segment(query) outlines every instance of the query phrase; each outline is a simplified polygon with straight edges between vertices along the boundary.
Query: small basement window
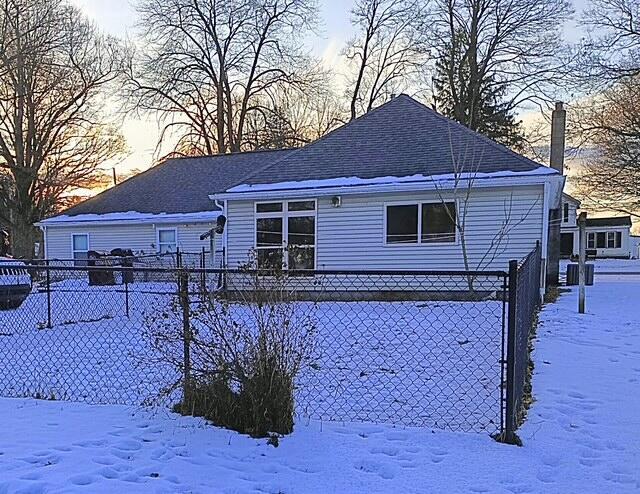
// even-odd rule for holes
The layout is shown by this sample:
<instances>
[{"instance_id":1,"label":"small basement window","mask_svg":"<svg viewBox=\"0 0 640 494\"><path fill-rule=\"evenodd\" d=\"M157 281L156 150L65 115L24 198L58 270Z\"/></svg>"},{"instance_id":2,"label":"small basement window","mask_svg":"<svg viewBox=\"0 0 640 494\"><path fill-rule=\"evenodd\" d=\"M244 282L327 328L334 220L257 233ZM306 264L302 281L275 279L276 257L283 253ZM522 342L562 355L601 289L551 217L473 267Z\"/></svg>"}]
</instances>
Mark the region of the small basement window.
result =
<instances>
[{"instance_id":1,"label":"small basement window","mask_svg":"<svg viewBox=\"0 0 640 494\"><path fill-rule=\"evenodd\" d=\"M72 234L72 257L74 260L74 265L79 266L85 266L87 265L89 246L89 234Z\"/></svg>"},{"instance_id":2,"label":"small basement window","mask_svg":"<svg viewBox=\"0 0 640 494\"><path fill-rule=\"evenodd\" d=\"M177 231L174 227L169 229L158 229L158 242L157 249L158 253L162 254L169 253L175 253L177 250Z\"/></svg>"}]
</instances>

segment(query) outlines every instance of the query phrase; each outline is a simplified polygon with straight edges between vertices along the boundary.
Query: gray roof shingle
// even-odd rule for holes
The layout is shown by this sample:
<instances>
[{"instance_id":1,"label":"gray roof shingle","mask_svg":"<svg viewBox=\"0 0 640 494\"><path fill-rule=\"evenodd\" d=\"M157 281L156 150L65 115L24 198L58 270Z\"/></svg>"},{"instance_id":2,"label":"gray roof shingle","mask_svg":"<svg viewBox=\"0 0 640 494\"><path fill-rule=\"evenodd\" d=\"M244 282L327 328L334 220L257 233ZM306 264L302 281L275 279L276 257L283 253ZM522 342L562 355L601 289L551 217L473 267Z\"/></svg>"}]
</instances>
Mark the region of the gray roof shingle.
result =
<instances>
[{"instance_id":1,"label":"gray roof shingle","mask_svg":"<svg viewBox=\"0 0 640 494\"><path fill-rule=\"evenodd\" d=\"M293 151L274 163L254 173L237 184L267 184L348 177L373 178L389 176L405 177L417 174L428 176L455 173L454 164L458 164L457 171L488 173L509 171L518 172L528 172L543 166L449 119L406 95L400 95L383 105L302 148Z\"/></svg>"},{"instance_id":2,"label":"gray roof shingle","mask_svg":"<svg viewBox=\"0 0 640 494\"><path fill-rule=\"evenodd\" d=\"M214 202L207 197L212 193L221 192L244 177L291 152L291 150L278 150L276 151L260 151L192 158L180 158L170 159L111 188L65 211L63 215L74 216L84 214L102 214L133 211L152 214L169 213L191 213L217 210Z\"/></svg>"},{"instance_id":3,"label":"gray roof shingle","mask_svg":"<svg viewBox=\"0 0 640 494\"><path fill-rule=\"evenodd\" d=\"M591 218L587 218L586 225L588 227L605 227L626 226L631 227L632 225L631 216L623 216L621 217L613 217Z\"/></svg>"}]
</instances>

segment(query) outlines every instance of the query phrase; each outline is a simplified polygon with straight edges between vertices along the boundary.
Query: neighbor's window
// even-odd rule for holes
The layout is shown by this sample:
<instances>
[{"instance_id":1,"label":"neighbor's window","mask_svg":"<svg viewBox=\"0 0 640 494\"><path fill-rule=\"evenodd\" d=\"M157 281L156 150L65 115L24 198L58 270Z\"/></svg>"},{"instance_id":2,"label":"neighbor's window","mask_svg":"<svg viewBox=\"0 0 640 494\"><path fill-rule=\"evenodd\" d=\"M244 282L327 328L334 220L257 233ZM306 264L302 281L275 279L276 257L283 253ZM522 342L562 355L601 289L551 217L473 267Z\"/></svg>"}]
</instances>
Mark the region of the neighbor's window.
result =
<instances>
[{"instance_id":1,"label":"neighbor's window","mask_svg":"<svg viewBox=\"0 0 640 494\"><path fill-rule=\"evenodd\" d=\"M607 232L607 248L621 248L622 246L622 232Z\"/></svg>"},{"instance_id":2,"label":"neighbor's window","mask_svg":"<svg viewBox=\"0 0 640 494\"><path fill-rule=\"evenodd\" d=\"M595 249L596 247L595 237L595 233L592 232L587 234L587 248L590 249Z\"/></svg>"},{"instance_id":3,"label":"neighbor's window","mask_svg":"<svg viewBox=\"0 0 640 494\"><path fill-rule=\"evenodd\" d=\"M157 249L158 253L162 254L169 253L173 253L177 251L177 231L174 227L170 229L158 229L158 244Z\"/></svg>"},{"instance_id":4,"label":"neighbor's window","mask_svg":"<svg viewBox=\"0 0 640 494\"><path fill-rule=\"evenodd\" d=\"M386 210L386 231L385 236L387 244L448 243L456 242L456 206L454 202L445 203L424 203L404 205L387 205Z\"/></svg>"},{"instance_id":5,"label":"neighbor's window","mask_svg":"<svg viewBox=\"0 0 640 494\"><path fill-rule=\"evenodd\" d=\"M272 203L256 203L256 244L258 269L271 269L284 268L294 270L313 270L315 266L316 236L316 200L303 200L299 201L287 201Z\"/></svg>"},{"instance_id":6,"label":"neighbor's window","mask_svg":"<svg viewBox=\"0 0 640 494\"><path fill-rule=\"evenodd\" d=\"M597 232L596 235L596 247L599 248L605 248L607 247L606 242L606 232Z\"/></svg>"},{"instance_id":7,"label":"neighbor's window","mask_svg":"<svg viewBox=\"0 0 640 494\"><path fill-rule=\"evenodd\" d=\"M565 202L563 205L563 222L566 223L569 221L569 204Z\"/></svg>"},{"instance_id":8,"label":"neighbor's window","mask_svg":"<svg viewBox=\"0 0 640 494\"><path fill-rule=\"evenodd\" d=\"M74 260L74 264L77 266L86 266L88 257L89 245L89 234L72 234L72 256Z\"/></svg>"}]
</instances>

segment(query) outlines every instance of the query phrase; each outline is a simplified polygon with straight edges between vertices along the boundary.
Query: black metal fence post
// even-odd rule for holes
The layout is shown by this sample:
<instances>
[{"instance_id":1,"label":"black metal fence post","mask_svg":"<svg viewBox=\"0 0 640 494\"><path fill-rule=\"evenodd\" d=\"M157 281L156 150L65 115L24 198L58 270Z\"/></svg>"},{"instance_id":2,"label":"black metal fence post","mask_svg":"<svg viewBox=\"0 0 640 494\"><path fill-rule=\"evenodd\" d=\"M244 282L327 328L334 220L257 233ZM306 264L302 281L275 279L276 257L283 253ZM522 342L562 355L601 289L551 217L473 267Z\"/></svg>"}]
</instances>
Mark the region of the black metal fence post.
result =
<instances>
[{"instance_id":1,"label":"black metal fence post","mask_svg":"<svg viewBox=\"0 0 640 494\"><path fill-rule=\"evenodd\" d=\"M517 426L517 418L516 401L517 395L515 377L515 364L517 348L517 323L516 325L517 309L518 262L512 259L509 263L508 298L507 339L506 384L506 404L505 433L504 440L508 443L515 443L515 433Z\"/></svg>"},{"instance_id":2,"label":"black metal fence post","mask_svg":"<svg viewBox=\"0 0 640 494\"><path fill-rule=\"evenodd\" d=\"M129 292L129 288L128 277L126 272L123 272L123 276L125 291L125 305L126 317L128 318L130 317L130 313Z\"/></svg>"},{"instance_id":3,"label":"black metal fence post","mask_svg":"<svg viewBox=\"0 0 640 494\"><path fill-rule=\"evenodd\" d=\"M45 260L46 270L46 284L47 306L47 328L52 330L52 318L51 313L52 315L51 292L51 284L50 273L49 260Z\"/></svg>"},{"instance_id":4,"label":"black metal fence post","mask_svg":"<svg viewBox=\"0 0 640 494\"><path fill-rule=\"evenodd\" d=\"M189 279L187 271L183 270L178 273L179 298L182 311L183 335L183 406L189 406L191 396L191 369L190 346L191 337L190 320L189 291Z\"/></svg>"}]
</instances>

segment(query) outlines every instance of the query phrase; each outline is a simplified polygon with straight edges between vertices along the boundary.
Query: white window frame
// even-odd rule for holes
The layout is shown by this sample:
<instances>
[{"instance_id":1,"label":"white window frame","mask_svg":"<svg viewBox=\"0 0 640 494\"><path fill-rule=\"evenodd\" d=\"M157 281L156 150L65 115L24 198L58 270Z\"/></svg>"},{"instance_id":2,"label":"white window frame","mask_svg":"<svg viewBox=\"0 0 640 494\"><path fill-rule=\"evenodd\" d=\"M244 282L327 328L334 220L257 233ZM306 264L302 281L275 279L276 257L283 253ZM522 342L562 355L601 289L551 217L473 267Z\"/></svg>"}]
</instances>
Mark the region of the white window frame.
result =
<instances>
[{"instance_id":1,"label":"white window frame","mask_svg":"<svg viewBox=\"0 0 640 494\"><path fill-rule=\"evenodd\" d=\"M288 270L288 218L295 217L314 217L314 242L313 246L314 252L313 266L312 270L317 270L318 245L318 219L317 215L318 211L318 202L316 198L298 198L300 199L255 201L254 206L253 233L254 251L279 248L277 247L258 247L257 242L257 220L261 218L282 218L282 237L283 263L284 268ZM295 203L297 202L314 202L314 207L313 211L309 210L299 211L289 211L288 207L290 203ZM282 211L277 212L257 212L258 205L267 204L274 204L276 203L282 204Z\"/></svg>"},{"instance_id":2,"label":"white window frame","mask_svg":"<svg viewBox=\"0 0 640 494\"><path fill-rule=\"evenodd\" d=\"M564 202L566 203L563 203L563 223L569 223L570 213L571 207L570 209L570 205L568 202Z\"/></svg>"},{"instance_id":3,"label":"white window frame","mask_svg":"<svg viewBox=\"0 0 640 494\"><path fill-rule=\"evenodd\" d=\"M412 247L436 247L454 246L459 245L460 241L457 219L460 211L458 199L446 199L442 200L432 200L392 201L383 203L383 245L386 247L399 247L403 248ZM456 208L456 220L454 223L454 232L455 240L450 242L422 242L422 204L445 204L447 203L454 203ZM414 206L418 205L418 211L417 220L418 224L417 235L417 243L391 243L387 242L387 208L390 206Z\"/></svg>"},{"instance_id":4,"label":"white window frame","mask_svg":"<svg viewBox=\"0 0 640 494\"><path fill-rule=\"evenodd\" d=\"M587 232L587 249L591 249L592 250L597 248L596 245L596 232ZM589 244L592 239L593 241L593 247L589 247Z\"/></svg>"},{"instance_id":5,"label":"white window frame","mask_svg":"<svg viewBox=\"0 0 640 494\"><path fill-rule=\"evenodd\" d=\"M173 231L175 239L175 250L168 252L174 254L177 252L179 244L178 233L178 227L156 227L156 251L158 254L162 254L161 245L169 245L165 242L160 243L160 231Z\"/></svg>"},{"instance_id":6,"label":"white window frame","mask_svg":"<svg viewBox=\"0 0 640 494\"><path fill-rule=\"evenodd\" d=\"M86 252L87 256L86 261L88 261L88 253L91 249L90 241L90 237L89 233L71 233L71 257L75 263L79 259L76 259L75 254L78 252ZM87 243L87 251L81 250L76 250L74 240L75 237L82 237L82 236L86 237Z\"/></svg>"}]
</instances>

